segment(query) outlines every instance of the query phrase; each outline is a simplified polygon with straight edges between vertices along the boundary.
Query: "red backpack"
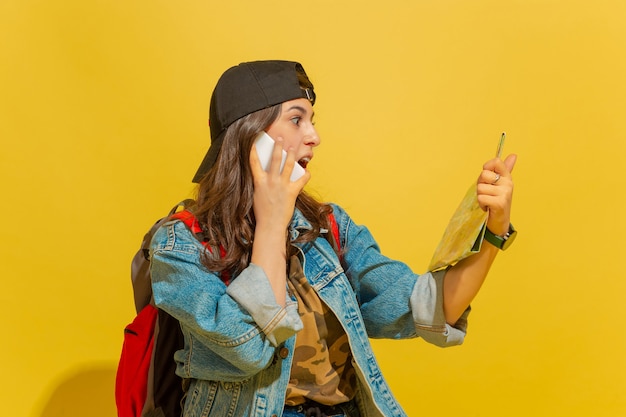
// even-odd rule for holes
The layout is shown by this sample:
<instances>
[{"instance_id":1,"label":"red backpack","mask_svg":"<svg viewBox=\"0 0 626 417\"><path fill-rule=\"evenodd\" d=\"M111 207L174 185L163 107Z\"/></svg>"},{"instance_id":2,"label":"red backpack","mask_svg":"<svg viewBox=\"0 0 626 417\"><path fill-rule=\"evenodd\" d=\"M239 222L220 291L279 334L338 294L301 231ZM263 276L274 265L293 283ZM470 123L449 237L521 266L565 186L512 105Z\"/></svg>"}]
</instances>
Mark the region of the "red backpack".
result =
<instances>
[{"instance_id":1,"label":"red backpack","mask_svg":"<svg viewBox=\"0 0 626 417\"><path fill-rule=\"evenodd\" d=\"M145 235L140 248L134 257L131 266L131 278L137 315L134 319L124 330L124 339L116 376L115 395L118 417L180 417L184 395L183 381L176 373L176 364L173 358L176 351L184 348L184 338L178 321L167 313L155 307L153 301L150 274L149 246L155 232L164 222L173 218L181 220L197 236L201 235L202 230L194 215L187 209L196 202L189 199L183 201L172 208L167 216L158 220ZM328 217L336 246L335 250L340 253L340 244L338 226L332 212ZM222 274L222 280L228 285L231 277L227 274Z\"/></svg>"}]
</instances>

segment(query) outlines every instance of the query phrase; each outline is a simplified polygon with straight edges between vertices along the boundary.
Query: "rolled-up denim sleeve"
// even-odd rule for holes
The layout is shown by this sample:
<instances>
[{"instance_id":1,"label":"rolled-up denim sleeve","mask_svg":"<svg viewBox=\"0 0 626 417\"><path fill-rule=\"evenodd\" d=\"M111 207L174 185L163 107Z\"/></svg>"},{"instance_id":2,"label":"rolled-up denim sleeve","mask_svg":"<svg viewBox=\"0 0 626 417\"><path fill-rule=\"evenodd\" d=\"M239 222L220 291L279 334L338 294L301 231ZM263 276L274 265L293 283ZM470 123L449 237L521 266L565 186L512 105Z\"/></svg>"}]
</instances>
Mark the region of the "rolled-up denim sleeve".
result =
<instances>
[{"instance_id":1,"label":"rolled-up denim sleeve","mask_svg":"<svg viewBox=\"0 0 626 417\"><path fill-rule=\"evenodd\" d=\"M446 323L443 307L443 283L445 271L431 272L416 274L406 263L384 256L369 230L364 226L355 224L340 207L334 206L333 209L338 223L344 251L342 265L356 293L367 330L370 337L399 339L421 337L426 341L441 347L458 345L463 343L467 327L467 319L470 309L466 310L453 327Z\"/></svg>"},{"instance_id":2,"label":"rolled-up denim sleeve","mask_svg":"<svg viewBox=\"0 0 626 417\"><path fill-rule=\"evenodd\" d=\"M199 260L204 248L201 243L191 235L182 222L174 222L165 225L156 233L152 241L152 252L151 269L153 293L156 304L183 323L208 345L214 345L216 350L221 346L237 345L244 341L251 344L255 333L261 332L270 344L276 346L298 332L303 327L296 309L290 302L284 308L276 302L267 277L262 268L251 264L227 286L221 280L218 275L206 269Z\"/></svg>"},{"instance_id":3,"label":"rolled-up denim sleeve","mask_svg":"<svg viewBox=\"0 0 626 417\"><path fill-rule=\"evenodd\" d=\"M277 304L268 279L262 268L254 264L250 264L227 289L227 294L240 304L253 318L271 343L276 346L289 338L302 328L302 323L299 317L295 303L288 300L284 308Z\"/></svg>"},{"instance_id":4,"label":"rolled-up denim sleeve","mask_svg":"<svg viewBox=\"0 0 626 417\"><path fill-rule=\"evenodd\" d=\"M411 296L410 303L417 334L425 340L435 345L444 347L458 345L463 343L467 328L467 318L470 311L470 307L468 307L453 327L446 323L445 316L443 309L443 282L446 271L439 271L431 273L422 274L415 283Z\"/></svg>"}]
</instances>

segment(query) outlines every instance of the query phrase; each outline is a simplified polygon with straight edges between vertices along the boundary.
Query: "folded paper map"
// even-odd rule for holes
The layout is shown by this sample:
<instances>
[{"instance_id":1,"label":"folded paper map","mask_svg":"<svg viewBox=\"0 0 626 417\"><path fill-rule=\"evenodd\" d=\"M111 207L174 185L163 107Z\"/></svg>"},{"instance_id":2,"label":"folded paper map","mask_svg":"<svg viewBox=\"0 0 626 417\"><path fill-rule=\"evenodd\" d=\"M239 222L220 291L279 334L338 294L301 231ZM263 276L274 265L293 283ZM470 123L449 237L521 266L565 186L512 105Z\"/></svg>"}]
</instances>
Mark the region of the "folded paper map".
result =
<instances>
[{"instance_id":1,"label":"folded paper map","mask_svg":"<svg viewBox=\"0 0 626 417\"><path fill-rule=\"evenodd\" d=\"M440 242L437 247L429 265L428 270L433 271L448 267L473 254L479 252L482 244L488 212L481 209L477 201L477 197L476 184L473 184L468 190L460 204L451 219ZM503 131L499 141L496 153L496 157L500 159L506 135Z\"/></svg>"},{"instance_id":2,"label":"folded paper map","mask_svg":"<svg viewBox=\"0 0 626 417\"><path fill-rule=\"evenodd\" d=\"M483 240L485 224L487 219L488 213L480 208L477 201L476 186L474 183L469 189L451 219L440 242L437 247L428 268L429 271L433 271L453 265L459 261L479 251Z\"/></svg>"}]
</instances>

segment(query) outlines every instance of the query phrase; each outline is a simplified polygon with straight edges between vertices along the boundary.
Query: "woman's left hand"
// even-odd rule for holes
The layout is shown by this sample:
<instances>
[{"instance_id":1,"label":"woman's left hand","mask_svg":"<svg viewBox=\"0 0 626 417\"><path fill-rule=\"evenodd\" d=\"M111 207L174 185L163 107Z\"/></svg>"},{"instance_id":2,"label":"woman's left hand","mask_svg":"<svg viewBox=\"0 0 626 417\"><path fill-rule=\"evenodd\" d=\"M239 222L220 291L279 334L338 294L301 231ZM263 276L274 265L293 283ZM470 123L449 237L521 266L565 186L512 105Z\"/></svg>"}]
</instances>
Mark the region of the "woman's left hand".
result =
<instances>
[{"instance_id":1,"label":"woman's left hand","mask_svg":"<svg viewBox=\"0 0 626 417\"><path fill-rule=\"evenodd\" d=\"M478 203L483 210L488 210L489 214L487 222L487 226L490 231L497 235L504 235L509 229L511 208L513 189L513 182L511 174L518 155L510 154L504 161L499 158L492 159L485 163L477 182L477 195Z\"/></svg>"},{"instance_id":2,"label":"woman's left hand","mask_svg":"<svg viewBox=\"0 0 626 417\"><path fill-rule=\"evenodd\" d=\"M494 245L483 245L479 253L461 260L447 271L444 280L444 312L447 322L453 326L470 304L479 290L499 250ZM511 154L504 161L499 158L495 158L485 163L477 182L477 193L478 203L482 209L489 212L487 226L491 232L497 235L504 235L509 231L513 186L511 172L518 156Z\"/></svg>"}]
</instances>

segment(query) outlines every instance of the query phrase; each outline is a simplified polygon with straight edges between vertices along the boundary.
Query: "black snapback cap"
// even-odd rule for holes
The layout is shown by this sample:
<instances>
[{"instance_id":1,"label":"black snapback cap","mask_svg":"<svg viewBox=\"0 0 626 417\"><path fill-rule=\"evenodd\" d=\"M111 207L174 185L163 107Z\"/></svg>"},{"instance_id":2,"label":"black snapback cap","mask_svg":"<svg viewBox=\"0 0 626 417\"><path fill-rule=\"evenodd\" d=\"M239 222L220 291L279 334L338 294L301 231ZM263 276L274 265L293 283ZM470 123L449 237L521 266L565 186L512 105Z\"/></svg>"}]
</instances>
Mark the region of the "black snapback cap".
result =
<instances>
[{"instance_id":1,"label":"black snapback cap","mask_svg":"<svg viewBox=\"0 0 626 417\"><path fill-rule=\"evenodd\" d=\"M230 68L222 74L212 94L209 115L209 121L211 140L211 145L193 179L195 183L199 182L214 164L221 148L226 129L235 121L251 113L297 98L308 98L313 105L315 101L315 95L312 84L308 78L301 64L296 62L277 60L246 62ZM306 82L304 88L300 86L299 73Z\"/></svg>"}]
</instances>

